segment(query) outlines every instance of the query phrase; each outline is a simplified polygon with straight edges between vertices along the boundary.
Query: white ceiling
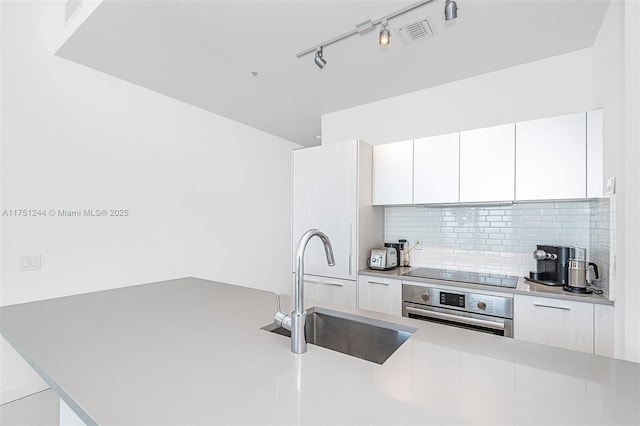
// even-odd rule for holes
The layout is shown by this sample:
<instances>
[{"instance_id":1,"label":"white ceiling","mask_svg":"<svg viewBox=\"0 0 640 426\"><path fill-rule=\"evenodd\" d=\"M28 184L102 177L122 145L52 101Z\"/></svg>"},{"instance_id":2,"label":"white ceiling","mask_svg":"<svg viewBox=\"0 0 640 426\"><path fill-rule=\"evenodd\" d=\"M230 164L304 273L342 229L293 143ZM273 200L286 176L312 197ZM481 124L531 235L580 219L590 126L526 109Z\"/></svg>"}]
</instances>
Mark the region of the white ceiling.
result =
<instances>
[{"instance_id":1,"label":"white ceiling","mask_svg":"<svg viewBox=\"0 0 640 426\"><path fill-rule=\"evenodd\" d=\"M413 45L404 45L396 32L386 50L377 45L377 31L355 36L325 48L326 67L321 71L313 64L313 54L297 59L295 54L355 28L356 24L369 19L375 20L412 3L408 1L208 1L202 0L142 1L105 0L58 51L58 55L188 103L303 145L317 145L320 132L320 115L484 73L592 46L608 5L608 0L458 0L459 18L452 23L443 21L444 0L438 0L389 22L392 29L429 15L435 25L436 36Z\"/></svg>"}]
</instances>

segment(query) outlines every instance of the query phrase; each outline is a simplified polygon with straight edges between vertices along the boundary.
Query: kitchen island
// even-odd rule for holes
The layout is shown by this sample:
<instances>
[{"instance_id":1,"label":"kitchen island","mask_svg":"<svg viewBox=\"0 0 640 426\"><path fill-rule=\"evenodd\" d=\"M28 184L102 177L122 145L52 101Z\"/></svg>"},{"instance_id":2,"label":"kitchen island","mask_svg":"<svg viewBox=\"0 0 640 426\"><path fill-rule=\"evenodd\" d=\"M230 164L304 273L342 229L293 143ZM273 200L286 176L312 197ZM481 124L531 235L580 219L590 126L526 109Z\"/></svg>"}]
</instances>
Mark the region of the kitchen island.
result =
<instances>
[{"instance_id":1,"label":"kitchen island","mask_svg":"<svg viewBox=\"0 0 640 426\"><path fill-rule=\"evenodd\" d=\"M260 329L271 322L277 306L274 293L192 278L186 278L0 308L0 331L17 350L86 424L122 425L163 424L495 424L637 424L640 420L640 364L550 347L440 325L366 311L340 310L418 328L414 334L382 366L310 344L305 355L291 354L289 338Z\"/></svg>"}]
</instances>

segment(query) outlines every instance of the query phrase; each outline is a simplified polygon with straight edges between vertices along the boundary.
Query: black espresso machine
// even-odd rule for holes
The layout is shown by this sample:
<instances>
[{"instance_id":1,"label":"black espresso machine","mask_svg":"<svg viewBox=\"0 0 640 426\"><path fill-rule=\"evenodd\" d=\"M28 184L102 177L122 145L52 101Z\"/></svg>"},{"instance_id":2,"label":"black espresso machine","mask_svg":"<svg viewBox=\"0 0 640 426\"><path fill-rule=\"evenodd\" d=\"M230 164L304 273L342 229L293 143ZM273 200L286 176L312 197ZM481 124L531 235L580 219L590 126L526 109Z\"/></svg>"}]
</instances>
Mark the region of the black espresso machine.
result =
<instances>
[{"instance_id":1,"label":"black espresso machine","mask_svg":"<svg viewBox=\"0 0 640 426\"><path fill-rule=\"evenodd\" d=\"M536 250L532 253L537 262L537 271L530 271L529 280L543 284L553 286L563 286L568 284L569 276L569 259L574 258L575 252L575 247L543 245L537 245Z\"/></svg>"}]
</instances>

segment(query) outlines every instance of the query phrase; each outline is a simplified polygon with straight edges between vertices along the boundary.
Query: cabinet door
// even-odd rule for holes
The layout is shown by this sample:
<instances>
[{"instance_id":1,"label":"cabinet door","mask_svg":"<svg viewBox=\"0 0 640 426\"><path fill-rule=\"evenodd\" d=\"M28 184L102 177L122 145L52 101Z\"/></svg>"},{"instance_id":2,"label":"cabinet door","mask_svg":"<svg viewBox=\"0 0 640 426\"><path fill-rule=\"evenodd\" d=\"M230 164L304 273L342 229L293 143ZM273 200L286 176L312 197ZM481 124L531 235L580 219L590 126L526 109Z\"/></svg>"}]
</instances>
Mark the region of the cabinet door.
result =
<instances>
[{"instance_id":1,"label":"cabinet door","mask_svg":"<svg viewBox=\"0 0 640 426\"><path fill-rule=\"evenodd\" d=\"M515 195L515 124L511 124L461 132L460 137L460 202L501 201L509 201L514 199Z\"/></svg>"},{"instance_id":2,"label":"cabinet door","mask_svg":"<svg viewBox=\"0 0 640 426\"><path fill-rule=\"evenodd\" d=\"M518 295L514 295L514 338L522 340L590 353L594 353L593 304L555 299Z\"/></svg>"},{"instance_id":3,"label":"cabinet door","mask_svg":"<svg viewBox=\"0 0 640 426\"><path fill-rule=\"evenodd\" d=\"M516 200L523 200L586 198L586 112L524 122L516 123Z\"/></svg>"},{"instance_id":4,"label":"cabinet door","mask_svg":"<svg viewBox=\"0 0 640 426\"><path fill-rule=\"evenodd\" d=\"M377 205L412 204L413 166L413 140L373 146L373 204Z\"/></svg>"},{"instance_id":5,"label":"cabinet door","mask_svg":"<svg viewBox=\"0 0 640 426\"><path fill-rule=\"evenodd\" d=\"M293 176L292 253L294 257L299 239L308 229L317 228L326 233L332 243L335 259L335 267L328 267L323 245L319 238L312 238L307 245L305 257L305 272L309 274L355 280L357 276L357 269L355 257L356 202L357 140L344 143L325 145L293 151ZM295 268L295 258L291 266Z\"/></svg>"},{"instance_id":6,"label":"cabinet door","mask_svg":"<svg viewBox=\"0 0 640 426\"><path fill-rule=\"evenodd\" d=\"M414 204L431 203L441 203L458 202L459 198L459 133L443 135L414 140L414 193L413 200Z\"/></svg>"},{"instance_id":7,"label":"cabinet door","mask_svg":"<svg viewBox=\"0 0 640 426\"><path fill-rule=\"evenodd\" d=\"M606 305L594 304L594 353L597 355L601 355L610 357L614 357L614 342L613 344L614 328L613 323L614 319L613 306Z\"/></svg>"},{"instance_id":8,"label":"cabinet door","mask_svg":"<svg viewBox=\"0 0 640 426\"><path fill-rule=\"evenodd\" d=\"M358 308L369 310L400 316L402 315L402 284L401 280L360 275L358 279Z\"/></svg>"},{"instance_id":9,"label":"cabinet door","mask_svg":"<svg viewBox=\"0 0 640 426\"><path fill-rule=\"evenodd\" d=\"M304 282L304 298L307 299L339 305L353 308L357 308L357 288L356 281L335 279L331 278L310 276L305 275ZM311 307L305 301L305 308Z\"/></svg>"},{"instance_id":10,"label":"cabinet door","mask_svg":"<svg viewBox=\"0 0 640 426\"><path fill-rule=\"evenodd\" d=\"M603 110L587 111L587 197L602 197L604 193L603 188L604 183L603 164Z\"/></svg>"}]
</instances>

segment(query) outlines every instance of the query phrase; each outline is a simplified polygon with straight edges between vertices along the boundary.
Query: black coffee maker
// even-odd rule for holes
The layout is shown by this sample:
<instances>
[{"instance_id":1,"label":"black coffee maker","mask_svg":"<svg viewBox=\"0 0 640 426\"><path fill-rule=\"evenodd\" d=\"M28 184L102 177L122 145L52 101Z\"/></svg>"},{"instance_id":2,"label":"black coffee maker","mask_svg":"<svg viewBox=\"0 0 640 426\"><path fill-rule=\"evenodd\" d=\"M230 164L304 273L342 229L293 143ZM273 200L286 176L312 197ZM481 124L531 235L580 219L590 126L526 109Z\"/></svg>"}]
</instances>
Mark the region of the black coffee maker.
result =
<instances>
[{"instance_id":1,"label":"black coffee maker","mask_svg":"<svg viewBox=\"0 0 640 426\"><path fill-rule=\"evenodd\" d=\"M562 286L568 284L569 272L568 273L569 259L573 258L574 251L573 247L542 245L537 245L536 250L532 253L537 262L537 272L530 271L530 280L547 285L554 286Z\"/></svg>"}]
</instances>

